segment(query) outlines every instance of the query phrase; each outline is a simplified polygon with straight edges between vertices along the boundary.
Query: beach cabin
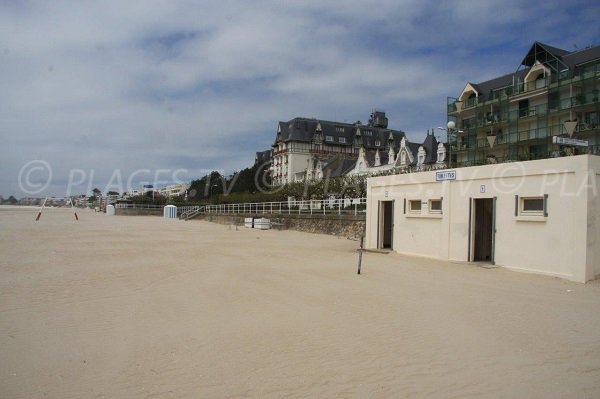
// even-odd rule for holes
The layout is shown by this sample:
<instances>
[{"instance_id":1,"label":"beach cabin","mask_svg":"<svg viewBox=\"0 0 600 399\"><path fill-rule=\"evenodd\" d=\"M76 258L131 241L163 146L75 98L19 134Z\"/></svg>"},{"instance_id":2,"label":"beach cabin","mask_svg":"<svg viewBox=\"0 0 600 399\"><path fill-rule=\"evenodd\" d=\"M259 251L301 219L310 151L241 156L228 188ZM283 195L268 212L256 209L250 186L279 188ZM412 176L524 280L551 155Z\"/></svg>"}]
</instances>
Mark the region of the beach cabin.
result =
<instances>
[{"instance_id":1,"label":"beach cabin","mask_svg":"<svg viewBox=\"0 0 600 399\"><path fill-rule=\"evenodd\" d=\"M574 156L393 175L369 178L367 188L366 248L387 249L404 254L454 261L469 262L485 266L501 266L510 269L559 277L578 282L584 282L600 277L600 156L580 155Z\"/></svg>"}]
</instances>

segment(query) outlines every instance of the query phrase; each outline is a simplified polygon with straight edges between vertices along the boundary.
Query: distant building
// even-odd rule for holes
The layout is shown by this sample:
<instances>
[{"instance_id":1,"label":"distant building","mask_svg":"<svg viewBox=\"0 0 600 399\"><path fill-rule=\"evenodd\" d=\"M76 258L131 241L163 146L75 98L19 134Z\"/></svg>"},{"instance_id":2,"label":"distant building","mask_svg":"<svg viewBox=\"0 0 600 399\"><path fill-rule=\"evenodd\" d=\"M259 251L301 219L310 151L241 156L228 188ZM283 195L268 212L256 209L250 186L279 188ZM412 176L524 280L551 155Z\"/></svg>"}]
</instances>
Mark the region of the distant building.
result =
<instances>
[{"instance_id":1,"label":"distant building","mask_svg":"<svg viewBox=\"0 0 600 399\"><path fill-rule=\"evenodd\" d=\"M184 195L189 187L189 185L184 183L179 183L181 184L175 184L166 186L162 188L158 189L158 193L164 196L169 197Z\"/></svg>"},{"instance_id":2,"label":"distant building","mask_svg":"<svg viewBox=\"0 0 600 399\"><path fill-rule=\"evenodd\" d=\"M286 122L279 122L275 141L273 145L272 179L274 184L284 184L297 181L319 179L325 176L334 176L347 174L355 168L357 161L361 155L361 147L363 152L361 161L365 167L368 163L367 153L371 154L379 153L380 160L383 152L388 153L390 144L397 147L404 136L403 131L388 129L388 119L383 111L374 111L366 125L358 121L352 124L339 122L298 117Z\"/></svg>"},{"instance_id":3,"label":"distant building","mask_svg":"<svg viewBox=\"0 0 600 399\"><path fill-rule=\"evenodd\" d=\"M256 152L255 160L255 164L264 164L270 162L271 163L273 150L269 149L269 150L262 151L260 152Z\"/></svg>"},{"instance_id":4,"label":"distant building","mask_svg":"<svg viewBox=\"0 0 600 399\"><path fill-rule=\"evenodd\" d=\"M448 120L456 123L456 135L452 135L450 151L452 159L451 166L466 166L509 161L538 159L575 154L600 152L600 45L572 52L547 45L536 41L518 65L516 72L477 83L468 82L458 97L448 99Z\"/></svg>"},{"instance_id":5,"label":"distant building","mask_svg":"<svg viewBox=\"0 0 600 399\"><path fill-rule=\"evenodd\" d=\"M447 161L446 151L447 146L436 139L433 132L428 133L424 143L412 143L408 141L404 131L388 129L388 119L383 111L374 111L366 125L359 121L353 124L306 118L295 118L287 122L279 122L275 141L273 145L272 176L273 183L279 185L296 181L317 180L327 177L335 177L347 175L362 175L388 172L393 173L402 173L444 168Z\"/></svg>"}]
</instances>

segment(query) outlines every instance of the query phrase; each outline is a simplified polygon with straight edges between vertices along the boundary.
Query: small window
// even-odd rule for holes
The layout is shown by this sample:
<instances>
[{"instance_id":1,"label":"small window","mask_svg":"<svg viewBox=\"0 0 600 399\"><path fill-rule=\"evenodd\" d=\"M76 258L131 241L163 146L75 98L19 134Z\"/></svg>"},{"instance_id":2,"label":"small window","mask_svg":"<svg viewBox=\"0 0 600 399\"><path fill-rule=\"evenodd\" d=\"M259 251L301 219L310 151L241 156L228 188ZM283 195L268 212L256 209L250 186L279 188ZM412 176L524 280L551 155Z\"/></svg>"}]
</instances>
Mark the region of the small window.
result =
<instances>
[{"instance_id":1,"label":"small window","mask_svg":"<svg viewBox=\"0 0 600 399\"><path fill-rule=\"evenodd\" d=\"M326 136L325 138L326 142L333 142L333 136Z\"/></svg>"},{"instance_id":2,"label":"small window","mask_svg":"<svg viewBox=\"0 0 600 399\"><path fill-rule=\"evenodd\" d=\"M377 139L376 141L375 139L375 146L380 146L381 145L381 141Z\"/></svg>"},{"instance_id":3,"label":"small window","mask_svg":"<svg viewBox=\"0 0 600 399\"><path fill-rule=\"evenodd\" d=\"M420 213L421 211L421 200L410 200L409 203L409 211L412 213Z\"/></svg>"},{"instance_id":4,"label":"small window","mask_svg":"<svg viewBox=\"0 0 600 399\"><path fill-rule=\"evenodd\" d=\"M429 212L432 213L441 213L442 211L442 200L440 199L431 199L433 200L429 200Z\"/></svg>"},{"instance_id":5,"label":"small window","mask_svg":"<svg viewBox=\"0 0 600 399\"><path fill-rule=\"evenodd\" d=\"M521 210L523 214L536 214L543 215L544 211L544 197L531 197L527 198L522 198L521 206Z\"/></svg>"},{"instance_id":6,"label":"small window","mask_svg":"<svg viewBox=\"0 0 600 399\"><path fill-rule=\"evenodd\" d=\"M548 217L548 195L546 194L542 196L530 197L520 197L517 195L515 195L515 216L539 216Z\"/></svg>"},{"instance_id":7,"label":"small window","mask_svg":"<svg viewBox=\"0 0 600 399\"><path fill-rule=\"evenodd\" d=\"M346 138L344 137L339 137L338 139L339 143L346 143Z\"/></svg>"}]
</instances>

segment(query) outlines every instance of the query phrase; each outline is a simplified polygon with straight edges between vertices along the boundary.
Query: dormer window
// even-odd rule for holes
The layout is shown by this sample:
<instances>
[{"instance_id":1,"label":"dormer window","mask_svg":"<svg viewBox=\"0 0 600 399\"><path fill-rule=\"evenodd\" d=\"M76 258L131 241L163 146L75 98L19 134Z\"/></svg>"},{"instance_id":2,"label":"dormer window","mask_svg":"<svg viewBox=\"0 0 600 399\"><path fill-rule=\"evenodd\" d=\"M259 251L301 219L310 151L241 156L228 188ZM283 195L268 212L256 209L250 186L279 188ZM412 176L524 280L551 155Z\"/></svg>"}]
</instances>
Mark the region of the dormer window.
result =
<instances>
[{"instance_id":1,"label":"dormer window","mask_svg":"<svg viewBox=\"0 0 600 399\"><path fill-rule=\"evenodd\" d=\"M443 163L445 160L446 154L446 150L442 143L441 142L438 146L437 153L437 163Z\"/></svg>"},{"instance_id":2,"label":"dormer window","mask_svg":"<svg viewBox=\"0 0 600 399\"><path fill-rule=\"evenodd\" d=\"M334 140L333 136L328 135L326 136L325 137L325 141L328 142L333 142Z\"/></svg>"},{"instance_id":3,"label":"dormer window","mask_svg":"<svg viewBox=\"0 0 600 399\"><path fill-rule=\"evenodd\" d=\"M375 146L379 146L381 145L381 141L378 139L376 140L375 141Z\"/></svg>"},{"instance_id":4,"label":"dormer window","mask_svg":"<svg viewBox=\"0 0 600 399\"><path fill-rule=\"evenodd\" d=\"M406 151L403 150L401 153L401 164L404 165L407 163L406 160Z\"/></svg>"},{"instance_id":5,"label":"dormer window","mask_svg":"<svg viewBox=\"0 0 600 399\"><path fill-rule=\"evenodd\" d=\"M418 151L418 155L417 159L418 165L420 165L424 164L425 160L426 153L423 147L421 146Z\"/></svg>"},{"instance_id":6,"label":"dormer window","mask_svg":"<svg viewBox=\"0 0 600 399\"><path fill-rule=\"evenodd\" d=\"M338 137L339 144L340 143L344 143L345 145L346 141L346 138L344 137Z\"/></svg>"},{"instance_id":7,"label":"dormer window","mask_svg":"<svg viewBox=\"0 0 600 399\"><path fill-rule=\"evenodd\" d=\"M336 132L340 133L344 133L344 127L338 126L336 126Z\"/></svg>"}]
</instances>

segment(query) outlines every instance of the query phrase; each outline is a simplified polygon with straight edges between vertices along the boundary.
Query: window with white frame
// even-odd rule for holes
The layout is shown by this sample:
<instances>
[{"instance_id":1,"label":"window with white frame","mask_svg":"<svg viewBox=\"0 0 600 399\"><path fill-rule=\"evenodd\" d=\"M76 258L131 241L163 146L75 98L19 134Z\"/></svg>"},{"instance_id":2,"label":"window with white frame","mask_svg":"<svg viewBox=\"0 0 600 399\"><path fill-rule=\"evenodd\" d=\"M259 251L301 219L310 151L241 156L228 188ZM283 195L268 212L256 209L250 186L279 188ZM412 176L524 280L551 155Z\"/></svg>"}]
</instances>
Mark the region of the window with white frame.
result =
<instances>
[{"instance_id":1,"label":"window with white frame","mask_svg":"<svg viewBox=\"0 0 600 399\"><path fill-rule=\"evenodd\" d=\"M376 140L375 141L375 146L379 146L381 145L381 141L378 139Z\"/></svg>"},{"instance_id":2,"label":"window with white frame","mask_svg":"<svg viewBox=\"0 0 600 399\"><path fill-rule=\"evenodd\" d=\"M329 135L325 137L326 142L333 142L334 140L333 136L329 136Z\"/></svg>"},{"instance_id":3,"label":"window with white frame","mask_svg":"<svg viewBox=\"0 0 600 399\"><path fill-rule=\"evenodd\" d=\"M428 207L429 209L429 213L441 214L442 212L442 199L430 199L429 202Z\"/></svg>"},{"instance_id":4,"label":"window with white frame","mask_svg":"<svg viewBox=\"0 0 600 399\"><path fill-rule=\"evenodd\" d=\"M338 142L341 143L346 143L346 138L344 137L338 137Z\"/></svg>"},{"instance_id":5,"label":"window with white frame","mask_svg":"<svg viewBox=\"0 0 600 399\"><path fill-rule=\"evenodd\" d=\"M521 197L521 212L524 214L543 214L544 208L544 197Z\"/></svg>"},{"instance_id":6,"label":"window with white frame","mask_svg":"<svg viewBox=\"0 0 600 399\"><path fill-rule=\"evenodd\" d=\"M409 200L409 205L408 209L410 213L421 213L422 205L420 198L419 200Z\"/></svg>"},{"instance_id":7,"label":"window with white frame","mask_svg":"<svg viewBox=\"0 0 600 399\"><path fill-rule=\"evenodd\" d=\"M515 214L517 216L548 216L547 207L548 196L546 194L542 196L524 196L522 197L516 196L515 207L516 207Z\"/></svg>"},{"instance_id":8,"label":"window with white frame","mask_svg":"<svg viewBox=\"0 0 600 399\"><path fill-rule=\"evenodd\" d=\"M421 146L418 151L417 158L417 162L419 166L423 164L425 160L426 153L423 147Z\"/></svg>"}]
</instances>

